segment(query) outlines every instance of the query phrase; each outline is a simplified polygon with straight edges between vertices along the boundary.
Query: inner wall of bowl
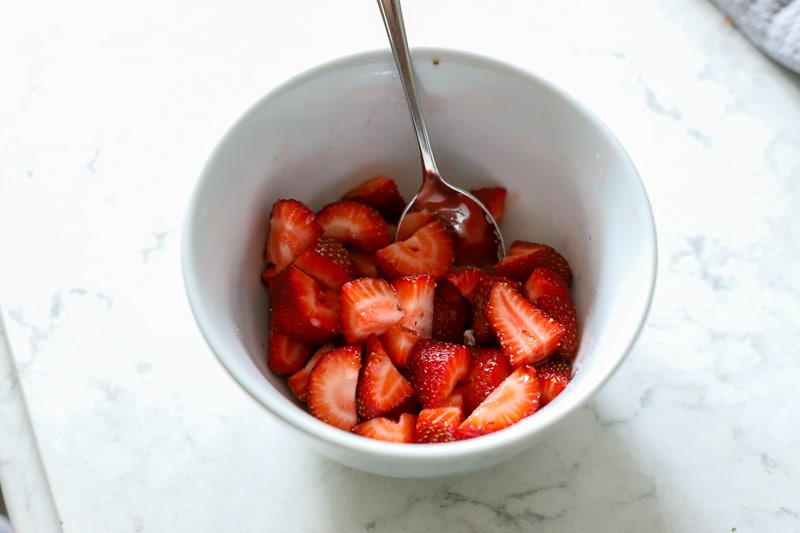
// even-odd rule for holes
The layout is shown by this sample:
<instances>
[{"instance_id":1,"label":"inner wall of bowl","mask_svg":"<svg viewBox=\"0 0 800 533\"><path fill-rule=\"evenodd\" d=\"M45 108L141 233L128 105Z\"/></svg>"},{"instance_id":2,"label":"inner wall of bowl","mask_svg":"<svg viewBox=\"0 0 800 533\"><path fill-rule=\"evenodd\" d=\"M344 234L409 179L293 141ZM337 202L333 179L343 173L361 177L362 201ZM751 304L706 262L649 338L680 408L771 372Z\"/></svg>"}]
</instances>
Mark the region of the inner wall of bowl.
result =
<instances>
[{"instance_id":1,"label":"inner wall of bowl","mask_svg":"<svg viewBox=\"0 0 800 533\"><path fill-rule=\"evenodd\" d=\"M614 138L590 115L550 87L511 69L457 55L428 51L414 54L433 144L442 174L465 188L501 184L509 189L504 234L508 243L515 239L537 240L551 244L567 256L576 274L573 290L582 330L581 371L571 387L590 391L608 374L627 346L649 296L647 282L639 272L649 253L635 247L647 240L646 198L628 160ZM288 409L294 403L283 381L266 369L267 297L259 278L269 207L279 198L298 198L316 210L340 196L348 187L379 173L396 179L404 195L410 199L420 182L419 160L411 124L389 54L361 64L343 62L335 69L321 69L281 87L249 111L230 131L207 165L202 186L196 192L196 205L215 205L195 215L195 279L205 281L198 320L204 324L205 335L230 372L259 400Z\"/></svg>"}]
</instances>

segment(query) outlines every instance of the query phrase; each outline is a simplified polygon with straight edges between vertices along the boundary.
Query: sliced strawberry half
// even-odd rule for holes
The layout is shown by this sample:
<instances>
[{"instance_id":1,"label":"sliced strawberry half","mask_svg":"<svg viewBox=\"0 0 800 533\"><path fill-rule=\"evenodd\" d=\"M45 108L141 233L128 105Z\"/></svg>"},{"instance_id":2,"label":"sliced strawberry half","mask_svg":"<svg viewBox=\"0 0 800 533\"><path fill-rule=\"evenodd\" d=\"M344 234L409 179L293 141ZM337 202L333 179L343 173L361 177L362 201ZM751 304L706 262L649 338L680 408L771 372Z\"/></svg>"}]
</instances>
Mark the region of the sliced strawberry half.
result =
<instances>
[{"instance_id":1,"label":"sliced strawberry half","mask_svg":"<svg viewBox=\"0 0 800 533\"><path fill-rule=\"evenodd\" d=\"M414 443L416 440L415 430L416 426L416 415L409 413L402 413L397 420L385 417L378 417L363 422L355 426L352 430L352 432L361 436L388 442L403 443Z\"/></svg>"},{"instance_id":2,"label":"sliced strawberry half","mask_svg":"<svg viewBox=\"0 0 800 533\"><path fill-rule=\"evenodd\" d=\"M396 229L397 232L395 240L400 241L406 240L414 234L418 230L428 223L432 221L436 215L433 211L413 211L407 213L403 218L403 224Z\"/></svg>"},{"instance_id":3,"label":"sliced strawberry half","mask_svg":"<svg viewBox=\"0 0 800 533\"><path fill-rule=\"evenodd\" d=\"M577 312L575 304L569 296L564 297L544 295L537 298L533 305L540 309L563 326L564 332L559 342L557 349L558 354L567 359L572 360L576 357L579 345L577 316Z\"/></svg>"},{"instance_id":4,"label":"sliced strawberry half","mask_svg":"<svg viewBox=\"0 0 800 533\"><path fill-rule=\"evenodd\" d=\"M489 276L484 270L473 266L464 266L462 267L454 267L446 274L445 278L451 283L456 286L465 298L472 304L474 289L478 281Z\"/></svg>"},{"instance_id":5,"label":"sliced strawberry half","mask_svg":"<svg viewBox=\"0 0 800 533\"><path fill-rule=\"evenodd\" d=\"M365 350L366 354L358 383L356 394L358 415L362 419L369 419L381 416L399 407L409 400L414 394L414 390L409 383L394 365L381 344L375 336L371 335L366 341Z\"/></svg>"},{"instance_id":6,"label":"sliced strawberry half","mask_svg":"<svg viewBox=\"0 0 800 533\"><path fill-rule=\"evenodd\" d=\"M473 354L473 359L470 371L464 383L463 395L465 412L470 413L514 371L506 354L500 348L477 348Z\"/></svg>"},{"instance_id":7,"label":"sliced strawberry half","mask_svg":"<svg viewBox=\"0 0 800 533\"><path fill-rule=\"evenodd\" d=\"M399 219L405 207L406 202L400 193L395 181L382 175L379 175L364 181L345 193L342 198L363 203L372 207L379 211L384 218L391 223L396 223Z\"/></svg>"},{"instance_id":8,"label":"sliced strawberry half","mask_svg":"<svg viewBox=\"0 0 800 533\"><path fill-rule=\"evenodd\" d=\"M416 420L416 442L421 443L429 443L450 442L456 440L456 432L462 420L462 413L459 407L448 406L444 407L422 409L419 413Z\"/></svg>"},{"instance_id":9,"label":"sliced strawberry half","mask_svg":"<svg viewBox=\"0 0 800 533\"><path fill-rule=\"evenodd\" d=\"M339 294L339 321L341 325L341 330L347 343L357 343L365 341L370 334L380 335L403 318L403 312L396 293L388 281L380 278L358 278L343 285Z\"/></svg>"},{"instance_id":10,"label":"sliced strawberry half","mask_svg":"<svg viewBox=\"0 0 800 533\"><path fill-rule=\"evenodd\" d=\"M399 304L403 311L403 318L399 321L399 325L412 331L421 338L430 338L432 333L434 313L434 299L437 282L433 277L425 274L398 277L391 281L391 285L398 297Z\"/></svg>"},{"instance_id":11,"label":"sliced strawberry half","mask_svg":"<svg viewBox=\"0 0 800 533\"><path fill-rule=\"evenodd\" d=\"M524 294L533 304L540 297L545 295L566 298L570 298L570 288L563 276L548 267L538 267L532 271L524 286Z\"/></svg>"},{"instance_id":12,"label":"sliced strawberry half","mask_svg":"<svg viewBox=\"0 0 800 533\"><path fill-rule=\"evenodd\" d=\"M507 190L502 187L484 187L486 188L473 189L469 192L474 196L485 206L498 224L502 221L505 210L505 205L507 194Z\"/></svg>"},{"instance_id":13,"label":"sliced strawberry half","mask_svg":"<svg viewBox=\"0 0 800 533\"><path fill-rule=\"evenodd\" d=\"M572 366L570 361L561 357L553 356L543 362L537 365L536 369L541 392L541 399L540 404L543 406L550 402L564 390L571 380Z\"/></svg>"},{"instance_id":14,"label":"sliced strawberry half","mask_svg":"<svg viewBox=\"0 0 800 533\"><path fill-rule=\"evenodd\" d=\"M464 343L464 332L468 327L471 320L471 307L469 301L464 297L456 286L449 282L446 278L442 278L436 284L433 305L432 338L443 342Z\"/></svg>"},{"instance_id":15,"label":"sliced strawberry half","mask_svg":"<svg viewBox=\"0 0 800 533\"><path fill-rule=\"evenodd\" d=\"M296 341L314 345L320 345L326 343L339 333L339 322L337 306L337 294L332 291L326 291L312 278L296 267L290 265L269 282L270 310L270 324L282 334L290 337Z\"/></svg>"},{"instance_id":16,"label":"sliced strawberry half","mask_svg":"<svg viewBox=\"0 0 800 533\"><path fill-rule=\"evenodd\" d=\"M308 380L308 407L312 415L325 422L341 429L349 431L358 423L356 400L356 391L361 363L361 346L347 345L332 350L324 354L310 372Z\"/></svg>"},{"instance_id":17,"label":"sliced strawberry half","mask_svg":"<svg viewBox=\"0 0 800 533\"><path fill-rule=\"evenodd\" d=\"M294 396L302 403L307 403L308 393L308 379L311 371L322 356L334 348L334 344L327 343L315 351L305 365L297 371L289 376L287 380L287 385Z\"/></svg>"},{"instance_id":18,"label":"sliced strawberry half","mask_svg":"<svg viewBox=\"0 0 800 533\"><path fill-rule=\"evenodd\" d=\"M308 344L296 341L287 336L280 333L273 327L268 331L268 346L267 353L268 364L271 370L278 374L291 374L302 368L310 358L313 352L313 346Z\"/></svg>"},{"instance_id":19,"label":"sliced strawberry half","mask_svg":"<svg viewBox=\"0 0 800 533\"><path fill-rule=\"evenodd\" d=\"M492 289L486 311L488 320L503 350L508 356L511 363L515 368L523 364L533 364L551 355L556 349L565 330L562 325L529 302L525 297L507 283L496 283Z\"/></svg>"},{"instance_id":20,"label":"sliced strawberry half","mask_svg":"<svg viewBox=\"0 0 800 533\"><path fill-rule=\"evenodd\" d=\"M281 199L274 203L270 214L268 232L264 255L266 267L262 274L262 278L266 283L289 265L302 253L314 244L322 233L323 229L312 210L300 201L289 199Z\"/></svg>"},{"instance_id":21,"label":"sliced strawberry half","mask_svg":"<svg viewBox=\"0 0 800 533\"><path fill-rule=\"evenodd\" d=\"M380 271L389 278L420 274L426 274L438 279L445 275L453 263L454 255L453 240L447 228L440 222L434 219L423 226L406 239L401 241L397 241L381 249L376 252L376 262Z\"/></svg>"},{"instance_id":22,"label":"sliced strawberry half","mask_svg":"<svg viewBox=\"0 0 800 533\"><path fill-rule=\"evenodd\" d=\"M498 284L504 284L521 293L522 287L519 283L504 277L488 275L479 279L473 290L472 321L473 334L477 343L482 344L486 344L495 342L495 334L487 315L487 311L491 293L494 286Z\"/></svg>"},{"instance_id":23,"label":"sliced strawberry half","mask_svg":"<svg viewBox=\"0 0 800 533\"><path fill-rule=\"evenodd\" d=\"M294 265L299 268L319 282L322 286L328 289L338 290L343 284L355 278L355 269L351 255L341 242L326 235L322 235L313 246L309 248L295 259Z\"/></svg>"},{"instance_id":24,"label":"sliced strawberry half","mask_svg":"<svg viewBox=\"0 0 800 533\"><path fill-rule=\"evenodd\" d=\"M573 275L567 260L553 248L545 244L517 240L513 242L509 247L507 255L495 265L495 274L506 277L524 283L537 267L545 266L556 272L564 278L569 286L572 282Z\"/></svg>"},{"instance_id":25,"label":"sliced strawberry half","mask_svg":"<svg viewBox=\"0 0 800 533\"><path fill-rule=\"evenodd\" d=\"M348 249L352 259L354 270L356 277L379 277L380 274L375 261L375 252L366 252L352 247Z\"/></svg>"},{"instance_id":26,"label":"sliced strawberry half","mask_svg":"<svg viewBox=\"0 0 800 533\"><path fill-rule=\"evenodd\" d=\"M470 349L463 345L439 342L425 339L421 339L414 345L409 354L406 366L406 375L423 407L426 408L439 407L453 391L457 383L466 377L469 371L471 359Z\"/></svg>"},{"instance_id":27,"label":"sliced strawberry half","mask_svg":"<svg viewBox=\"0 0 800 533\"><path fill-rule=\"evenodd\" d=\"M317 219L327 235L349 245L364 251L375 251L390 244L391 238L389 226L386 221L377 210L365 204L349 200L342 200L323 207L317 214Z\"/></svg>"},{"instance_id":28,"label":"sliced strawberry half","mask_svg":"<svg viewBox=\"0 0 800 533\"><path fill-rule=\"evenodd\" d=\"M407 363L408 356L412 348L420 338L414 331L399 324L395 324L379 337L381 342L390 358L395 365L400 368L404 368Z\"/></svg>"},{"instance_id":29,"label":"sliced strawberry half","mask_svg":"<svg viewBox=\"0 0 800 533\"><path fill-rule=\"evenodd\" d=\"M532 365L522 365L516 369L480 404L467 417L460 425L457 431L457 438L462 439L471 438L491 433L505 428L520 421L538 410L540 399L540 389L536 371Z\"/></svg>"}]
</instances>

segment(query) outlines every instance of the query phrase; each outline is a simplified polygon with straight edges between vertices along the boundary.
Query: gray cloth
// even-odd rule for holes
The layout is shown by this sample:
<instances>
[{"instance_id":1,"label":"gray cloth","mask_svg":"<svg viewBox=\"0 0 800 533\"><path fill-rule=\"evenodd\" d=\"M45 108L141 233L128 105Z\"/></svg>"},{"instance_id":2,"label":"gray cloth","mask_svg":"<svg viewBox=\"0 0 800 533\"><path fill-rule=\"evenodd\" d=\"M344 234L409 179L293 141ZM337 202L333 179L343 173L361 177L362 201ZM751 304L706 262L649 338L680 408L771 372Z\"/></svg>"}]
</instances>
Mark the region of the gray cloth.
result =
<instances>
[{"instance_id":1,"label":"gray cloth","mask_svg":"<svg viewBox=\"0 0 800 533\"><path fill-rule=\"evenodd\" d=\"M713 0L718 6L735 24L740 31L757 46L776 61L795 71L800 73L800 0Z\"/></svg>"}]
</instances>

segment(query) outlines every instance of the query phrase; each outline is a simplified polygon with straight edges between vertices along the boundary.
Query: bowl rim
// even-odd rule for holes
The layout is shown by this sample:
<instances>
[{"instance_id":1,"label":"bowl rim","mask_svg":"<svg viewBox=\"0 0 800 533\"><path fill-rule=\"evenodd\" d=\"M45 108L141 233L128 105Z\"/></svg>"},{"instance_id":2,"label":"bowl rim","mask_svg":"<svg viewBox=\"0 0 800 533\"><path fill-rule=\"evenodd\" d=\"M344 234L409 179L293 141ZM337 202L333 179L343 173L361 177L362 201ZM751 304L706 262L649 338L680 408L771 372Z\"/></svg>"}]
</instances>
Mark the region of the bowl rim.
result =
<instances>
[{"instance_id":1,"label":"bowl rim","mask_svg":"<svg viewBox=\"0 0 800 533\"><path fill-rule=\"evenodd\" d=\"M565 89L535 73L497 58L472 52L442 47L413 47L411 56L415 62L431 56L447 61L451 60L490 71L497 71L536 85L562 99L606 135L619 151L620 156L633 172L634 184L640 187L646 213L638 212L647 226L649 253L647 257L647 290L637 323L631 328L619 357L593 382L584 386L579 397L572 393L570 402L555 401L531 417L502 430L477 438L431 445L390 443L362 437L331 426L306 413L304 417L299 407L287 401L284 405L275 405L247 384L253 381L252 377L240 374L238 368L226 359L224 346L219 346L207 332L209 328L199 295L199 286L191 262L192 249L190 236L193 232L194 219L199 208L200 189L213 163L224 150L229 138L265 104L283 94L320 76L339 70L374 63L390 63L394 68L394 62L388 48L363 51L330 60L303 70L265 93L247 108L225 131L206 160L193 186L184 215L181 239L181 268L185 292L196 324L211 351L226 371L257 403L289 425L309 437L320 440L328 445L386 460L430 462L476 457L488 451L510 448L543 432L585 404L610 378L627 357L645 325L651 307L656 285L658 262L657 234L652 206L638 170L622 144L596 112L589 108ZM258 379L267 380L259 374Z\"/></svg>"}]
</instances>

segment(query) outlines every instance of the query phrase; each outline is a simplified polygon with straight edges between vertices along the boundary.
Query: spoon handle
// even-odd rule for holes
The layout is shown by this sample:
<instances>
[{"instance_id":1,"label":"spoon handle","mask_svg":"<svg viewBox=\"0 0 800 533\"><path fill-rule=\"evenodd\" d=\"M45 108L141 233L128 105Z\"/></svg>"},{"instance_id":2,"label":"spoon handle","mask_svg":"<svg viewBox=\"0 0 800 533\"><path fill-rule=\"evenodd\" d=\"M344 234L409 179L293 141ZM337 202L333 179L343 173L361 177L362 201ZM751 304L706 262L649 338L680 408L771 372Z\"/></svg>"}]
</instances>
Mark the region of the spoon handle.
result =
<instances>
[{"instance_id":1,"label":"spoon handle","mask_svg":"<svg viewBox=\"0 0 800 533\"><path fill-rule=\"evenodd\" d=\"M432 173L438 176L439 172L436 166L423 114L420 98L417 91L414 71L407 42L401 7L400 0L378 0L384 23L404 90L415 131L417 136L424 173L426 177Z\"/></svg>"}]
</instances>

